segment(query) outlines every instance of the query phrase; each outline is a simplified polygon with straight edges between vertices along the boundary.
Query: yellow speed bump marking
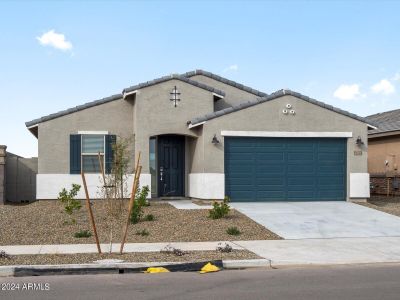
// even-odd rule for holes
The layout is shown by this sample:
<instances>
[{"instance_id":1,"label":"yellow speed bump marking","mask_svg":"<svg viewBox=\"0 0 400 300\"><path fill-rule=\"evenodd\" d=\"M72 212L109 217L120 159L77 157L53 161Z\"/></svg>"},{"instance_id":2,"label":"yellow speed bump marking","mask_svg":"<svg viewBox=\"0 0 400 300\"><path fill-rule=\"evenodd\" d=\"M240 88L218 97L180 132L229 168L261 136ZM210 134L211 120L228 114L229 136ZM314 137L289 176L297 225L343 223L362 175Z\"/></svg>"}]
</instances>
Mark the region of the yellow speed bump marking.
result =
<instances>
[{"instance_id":1,"label":"yellow speed bump marking","mask_svg":"<svg viewBox=\"0 0 400 300\"><path fill-rule=\"evenodd\" d=\"M169 270L163 267L150 267L145 271L143 272L146 273L165 273L170 272Z\"/></svg>"},{"instance_id":2,"label":"yellow speed bump marking","mask_svg":"<svg viewBox=\"0 0 400 300\"><path fill-rule=\"evenodd\" d=\"M200 272L200 274L208 273L212 272L216 272L220 271L220 267L219 269L218 267L214 265L209 262L210 263L208 263L202 267L202 268Z\"/></svg>"}]
</instances>

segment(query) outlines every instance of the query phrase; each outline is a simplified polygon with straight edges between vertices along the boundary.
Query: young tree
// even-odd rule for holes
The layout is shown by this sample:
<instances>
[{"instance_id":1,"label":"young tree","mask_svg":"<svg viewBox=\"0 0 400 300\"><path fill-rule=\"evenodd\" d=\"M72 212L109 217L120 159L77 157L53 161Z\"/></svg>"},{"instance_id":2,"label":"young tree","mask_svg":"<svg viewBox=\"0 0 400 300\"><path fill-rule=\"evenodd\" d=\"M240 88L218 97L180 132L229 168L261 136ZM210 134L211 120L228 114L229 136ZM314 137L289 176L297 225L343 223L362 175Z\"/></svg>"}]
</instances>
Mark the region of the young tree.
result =
<instances>
[{"instance_id":1,"label":"young tree","mask_svg":"<svg viewBox=\"0 0 400 300\"><path fill-rule=\"evenodd\" d=\"M128 196L128 174L131 173L129 167L130 154L129 147L132 139L118 138L112 147L113 151L113 160L111 164L111 170L110 174L104 174L104 168L102 160L99 154L99 159L102 171L104 185L101 190L102 196L105 199L106 203L108 222L110 229L109 235L110 245L110 253L111 253L113 234L113 224L119 222L121 219L124 206L124 199L127 194Z\"/></svg>"}]
</instances>

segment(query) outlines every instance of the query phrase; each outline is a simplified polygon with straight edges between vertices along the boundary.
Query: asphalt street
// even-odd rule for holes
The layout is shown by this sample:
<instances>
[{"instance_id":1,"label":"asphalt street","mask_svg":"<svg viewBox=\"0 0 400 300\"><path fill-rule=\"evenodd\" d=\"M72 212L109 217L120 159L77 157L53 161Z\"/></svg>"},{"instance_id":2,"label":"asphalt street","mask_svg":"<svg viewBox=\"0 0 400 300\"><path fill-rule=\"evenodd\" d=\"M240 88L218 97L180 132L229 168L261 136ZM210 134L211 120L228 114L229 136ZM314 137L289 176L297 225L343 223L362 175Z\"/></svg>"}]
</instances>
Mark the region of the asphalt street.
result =
<instances>
[{"instance_id":1,"label":"asphalt street","mask_svg":"<svg viewBox=\"0 0 400 300\"><path fill-rule=\"evenodd\" d=\"M0 299L113 299L161 299L165 300L172 299L288 299L304 300L319 299L325 300L334 299L374 299L400 299L400 263L389 265L363 265L275 269L232 270L206 274L190 273L138 274L103 275L75 275L9 278L0 278L1 288ZM13 291L9 290L14 287Z\"/></svg>"}]
</instances>

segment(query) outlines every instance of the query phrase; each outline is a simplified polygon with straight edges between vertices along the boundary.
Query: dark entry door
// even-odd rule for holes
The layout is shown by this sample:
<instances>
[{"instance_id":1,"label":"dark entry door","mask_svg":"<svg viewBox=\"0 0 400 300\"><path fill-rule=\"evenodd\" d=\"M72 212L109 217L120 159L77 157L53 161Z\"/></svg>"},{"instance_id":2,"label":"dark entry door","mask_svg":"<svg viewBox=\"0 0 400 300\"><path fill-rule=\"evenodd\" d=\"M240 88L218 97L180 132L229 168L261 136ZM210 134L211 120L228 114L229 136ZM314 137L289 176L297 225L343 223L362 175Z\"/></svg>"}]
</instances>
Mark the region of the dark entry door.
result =
<instances>
[{"instance_id":1,"label":"dark entry door","mask_svg":"<svg viewBox=\"0 0 400 300\"><path fill-rule=\"evenodd\" d=\"M164 135L158 137L158 196L184 196L184 137L175 135Z\"/></svg>"}]
</instances>

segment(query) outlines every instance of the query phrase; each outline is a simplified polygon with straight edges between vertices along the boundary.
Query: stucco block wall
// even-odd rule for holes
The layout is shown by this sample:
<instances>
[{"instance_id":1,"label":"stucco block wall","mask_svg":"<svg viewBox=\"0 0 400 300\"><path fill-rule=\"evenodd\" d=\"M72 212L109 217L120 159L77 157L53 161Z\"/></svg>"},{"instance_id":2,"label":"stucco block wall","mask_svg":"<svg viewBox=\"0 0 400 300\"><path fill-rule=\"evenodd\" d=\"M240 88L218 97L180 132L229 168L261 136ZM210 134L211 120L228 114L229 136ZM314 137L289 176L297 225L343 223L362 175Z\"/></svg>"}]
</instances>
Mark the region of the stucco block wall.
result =
<instances>
[{"instance_id":1,"label":"stucco block wall","mask_svg":"<svg viewBox=\"0 0 400 300\"><path fill-rule=\"evenodd\" d=\"M135 135L135 148L136 154L141 151L142 173L149 173L149 137L164 134L176 134L185 135L190 137L197 138L197 132L188 129L187 122L193 118L213 111L213 94L203 89L193 87L193 85L177 80L171 80L160 84L139 90L136 95L134 110L134 121L136 130ZM170 98L170 93L175 85L181 94L180 99L176 108Z\"/></svg>"},{"instance_id":2,"label":"stucco block wall","mask_svg":"<svg viewBox=\"0 0 400 300\"><path fill-rule=\"evenodd\" d=\"M6 146L2 145L0 145L0 205L4 203L6 199L5 190L5 171L6 165L5 167L6 161Z\"/></svg>"},{"instance_id":3,"label":"stucco block wall","mask_svg":"<svg viewBox=\"0 0 400 300\"><path fill-rule=\"evenodd\" d=\"M398 170L400 159L400 136L393 136L391 137L386 137L369 139L368 164L368 169L369 173L374 174L398 174ZM389 165L385 165L385 161L387 161Z\"/></svg>"},{"instance_id":4,"label":"stucco block wall","mask_svg":"<svg viewBox=\"0 0 400 300\"><path fill-rule=\"evenodd\" d=\"M30 158L25 158L11 153L7 153L6 176L6 200L10 202L14 202L18 203L23 202L30 202L36 200L36 178L38 166L38 158L34 157Z\"/></svg>"},{"instance_id":5,"label":"stucco block wall","mask_svg":"<svg viewBox=\"0 0 400 300\"><path fill-rule=\"evenodd\" d=\"M255 95L247 92L227 84L223 83L219 81L203 75L197 75L189 78L191 79L205 84L216 88L225 92L225 97L217 102L215 106L216 110L220 110L234 105L254 99L259 98Z\"/></svg>"},{"instance_id":6,"label":"stucco block wall","mask_svg":"<svg viewBox=\"0 0 400 300\"><path fill-rule=\"evenodd\" d=\"M289 95L236 112L207 121L203 126L204 152L204 160L203 164L205 173L224 173L224 139L221 135L221 130L240 131L279 131L298 132L302 131L307 132L352 132L352 138L348 138L347 147L347 194L349 198L350 173L367 173L367 159L368 155L367 134L367 124L361 122ZM295 115L285 115L281 113L286 104L291 104L296 113ZM216 134L221 143L216 146L211 143L212 138ZM361 148L356 145L356 140L359 135L365 144ZM362 150L362 155L355 155L354 151Z\"/></svg>"},{"instance_id":7,"label":"stucco block wall","mask_svg":"<svg viewBox=\"0 0 400 300\"><path fill-rule=\"evenodd\" d=\"M38 128L38 152L39 156L38 165L38 174L69 174L70 170L69 156L70 146L70 142L69 138L70 134L75 134L79 131L107 131L111 134L115 134L120 137L133 139L134 133L133 110L132 103L121 99L90 108L57 118L43 123L39 123ZM133 152L133 141L130 151ZM133 169L133 163L130 168Z\"/></svg>"}]
</instances>

